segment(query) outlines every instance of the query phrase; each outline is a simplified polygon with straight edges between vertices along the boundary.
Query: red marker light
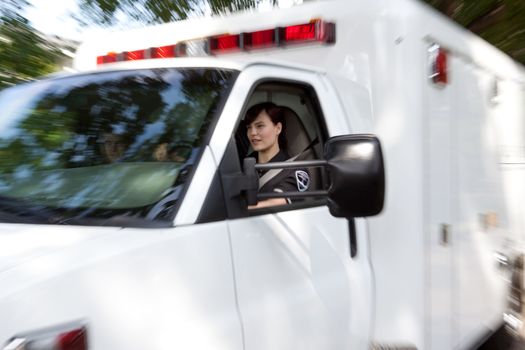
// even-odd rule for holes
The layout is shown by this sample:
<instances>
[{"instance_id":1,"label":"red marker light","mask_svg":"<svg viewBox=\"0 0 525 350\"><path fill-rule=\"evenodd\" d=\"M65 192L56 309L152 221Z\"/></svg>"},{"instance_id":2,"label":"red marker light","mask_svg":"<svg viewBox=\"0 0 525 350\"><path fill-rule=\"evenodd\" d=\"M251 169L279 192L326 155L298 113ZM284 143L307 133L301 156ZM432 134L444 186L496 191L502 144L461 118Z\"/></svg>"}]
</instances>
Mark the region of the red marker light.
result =
<instances>
[{"instance_id":1,"label":"red marker light","mask_svg":"<svg viewBox=\"0 0 525 350\"><path fill-rule=\"evenodd\" d=\"M448 52L436 44L430 47L428 51L430 60L430 64L431 68L430 77L433 83L437 84L444 85L448 84L449 79L448 74Z\"/></svg>"},{"instance_id":2,"label":"red marker light","mask_svg":"<svg viewBox=\"0 0 525 350\"><path fill-rule=\"evenodd\" d=\"M210 50L212 54L217 53L240 50L241 48L241 35L237 34L238 35L224 35L210 38Z\"/></svg>"},{"instance_id":3,"label":"red marker light","mask_svg":"<svg viewBox=\"0 0 525 350\"><path fill-rule=\"evenodd\" d=\"M244 34L244 44L247 49L252 49L270 47L276 45L276 32L274 29L265 30L249 33Z\"/></svg>"},{"instance_id":4,"label":"red marker light","mask_svg":"<svg viewBox=\"0 0 525 350\"><path fill-rule=\"evenodd\" d=\"M436 75L433 80L437 83L441 83L445 84L448 82L447 65L447 55L445 51L441 49L440 49L437 55L435 64L436 68Z\"/></svg>"},{"instance_id":5,"label":"red marker light","mask_svg":"<svg viewBox=\"0 0 525 350\"><path fill-rule=\"evenodd\" d=\"M76 329L59 335L57 338L57 348L60 350L88 350L87 343L87 335L85 329Z\"/></svg>"},{"instance_id":6,"label":"red marker light","mask_svg":"<svg viewBox=\"0 0 525 350\"><path fill-rule=\"evenodd\" d=\"M15 350L21 349L40 350L88 350L88 337L86 328L83 326L76 325L68 327L66 326L62 329L63 326L50 328L28 333L18 335L10 339L4 349Z\"/></svg>"}]
</instances>

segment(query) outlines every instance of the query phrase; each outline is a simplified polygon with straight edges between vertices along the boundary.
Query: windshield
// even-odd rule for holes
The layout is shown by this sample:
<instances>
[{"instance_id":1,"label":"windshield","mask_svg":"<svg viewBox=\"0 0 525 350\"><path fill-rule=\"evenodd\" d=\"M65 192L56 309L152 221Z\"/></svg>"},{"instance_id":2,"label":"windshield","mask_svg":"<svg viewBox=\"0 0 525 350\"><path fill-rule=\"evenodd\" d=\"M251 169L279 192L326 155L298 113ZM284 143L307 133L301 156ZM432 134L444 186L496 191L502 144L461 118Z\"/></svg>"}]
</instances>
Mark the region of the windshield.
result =
<instances>
[{"instance_id":1,"label":"windshield","mask_svg":"<svg viewBox=\"0 0 525 350\"><path fill-rule=\"evenodd\" d=\"M43 81L6 89L0 93L0 220L6 222L118 224L119 220L125 218L132 221L172 221L181 193L201 150L214 115L232 80L232 72L218 69L155 69L149 70L108 72Z\"/></svg>"}]
</instances>

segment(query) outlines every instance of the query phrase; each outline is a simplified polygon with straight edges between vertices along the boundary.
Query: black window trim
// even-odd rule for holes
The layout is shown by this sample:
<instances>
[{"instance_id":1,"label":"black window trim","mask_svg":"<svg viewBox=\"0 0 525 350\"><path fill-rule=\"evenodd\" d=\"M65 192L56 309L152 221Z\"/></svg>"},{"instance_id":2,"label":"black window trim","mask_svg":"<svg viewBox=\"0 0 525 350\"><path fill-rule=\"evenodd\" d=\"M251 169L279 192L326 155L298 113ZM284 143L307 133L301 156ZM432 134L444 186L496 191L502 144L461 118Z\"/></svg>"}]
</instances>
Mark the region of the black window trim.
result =
<instances>
[{"instance_id":1,"label":"black window trim","mask_svg":"<svg viewBox=\"0 0 525 350\"><path fill-rule=\"evenodd\" d=\"M240 73L238 70L222 68L215 68L222 70L231 71L232 75L227 83L229 83L228 88L222 92L214 114L211 118L210 124L203 141L203 145L196 157L195 164L191 171L181 192L180 197L173 209L173 212L169 221L169 227L176 227L175 223L174 223L183 202L184 204L189 187L192 182L196 171L201 163L201 160L207 146L208 147L226 103L230 95L234 85ZM204 201L200 210L202 210L206 206L209 193L207 193ZM208 192L213 190L213 179L208 191ZM196 221L199 222L200 212ZM206 67L200 67L203 68L208 68ZM211 69L214 67L209 67Z\"/></svg>"}]
</instances>

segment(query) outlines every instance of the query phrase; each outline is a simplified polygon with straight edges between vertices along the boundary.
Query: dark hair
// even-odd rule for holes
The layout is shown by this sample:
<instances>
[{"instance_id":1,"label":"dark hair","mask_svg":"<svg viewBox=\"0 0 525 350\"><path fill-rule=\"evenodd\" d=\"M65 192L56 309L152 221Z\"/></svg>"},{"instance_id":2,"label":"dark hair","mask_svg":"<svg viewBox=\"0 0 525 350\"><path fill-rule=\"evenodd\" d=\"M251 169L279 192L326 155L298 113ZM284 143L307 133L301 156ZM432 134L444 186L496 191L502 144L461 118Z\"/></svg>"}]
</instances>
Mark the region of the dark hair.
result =
<instances>
[{"instance_id":1,"label":"dark hair","mask_svg":"<svg viewBox=\"0 0 525 350\"><path fill-rule=\"evenodd\" d=\"M285 132L286 126L284 116L284 110L280 107L271 102L265 102L254 105L247 110L245 117L244 122L246 126L250 125L259 115L263 110L267 113L271 120L274 125L281 123L282 127L281 132L278 137L279 146L281 150L286 150L287 146L287 141L285 137Z\"/></svg>"}]
</instances>

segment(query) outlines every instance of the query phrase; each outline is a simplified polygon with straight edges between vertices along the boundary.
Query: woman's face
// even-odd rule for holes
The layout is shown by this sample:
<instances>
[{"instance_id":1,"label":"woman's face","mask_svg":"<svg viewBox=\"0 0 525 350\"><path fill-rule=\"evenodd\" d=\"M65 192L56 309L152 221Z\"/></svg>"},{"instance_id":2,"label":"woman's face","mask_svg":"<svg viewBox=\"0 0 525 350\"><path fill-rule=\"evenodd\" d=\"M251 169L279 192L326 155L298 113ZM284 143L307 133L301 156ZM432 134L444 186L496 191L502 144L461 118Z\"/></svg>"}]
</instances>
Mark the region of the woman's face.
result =
<instances>
[{"instance_id":1,"label":"woman's face","mask_svg":"<svg viewBox=\"0 0 525 350\"><path fill-rule=\"evenodd\" d=\"M282 129L281 123L273 124L273 123L269 115L263 109L259 114L255 120L247 126L247 136L254 151L261 152L267 151L273 147L278 147L278 136Z\"/></svg>"},{"instance_id":2,"label":"woman's face","mask_svg":"<svg viewBox=\"0 0 525 350\"><path fill-rule=\"evenodd\" d=\"M121 139L121 136L109 133L105 133L103 136L103 142L102 149L103 153L106 157L108 162L113 162L117 160L124 154L125 148L124 144Z\"/></svg>"}]
</instances>

